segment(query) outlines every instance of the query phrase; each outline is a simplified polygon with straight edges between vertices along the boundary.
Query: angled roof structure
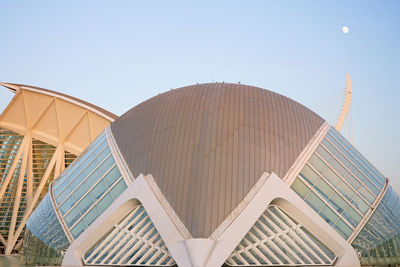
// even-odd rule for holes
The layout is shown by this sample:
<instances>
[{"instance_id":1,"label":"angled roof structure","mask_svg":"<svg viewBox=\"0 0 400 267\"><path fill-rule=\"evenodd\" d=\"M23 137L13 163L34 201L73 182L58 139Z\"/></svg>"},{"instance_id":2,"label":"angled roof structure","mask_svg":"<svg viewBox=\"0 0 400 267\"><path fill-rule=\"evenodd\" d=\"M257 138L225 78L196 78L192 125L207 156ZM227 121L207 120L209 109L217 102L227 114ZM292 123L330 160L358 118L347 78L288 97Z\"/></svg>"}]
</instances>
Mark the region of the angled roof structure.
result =
<instances>
[{"instance_id":1,"label":"angled roof structure","mask_svg":"<svg viewBox=\"0 0 400 267\"><path fill-rule=\"evenodd\" d=\"M109 124L117 118L115 115L91 104L73 97L53 91L37 87L25 85L8 83L0 83L0 84L16 94L0 116L0 246L4 249L4 253L8 254L20 247L26 221L32 211L47 191L49 183L63 171Z\"/></svg>"}]
</instances>

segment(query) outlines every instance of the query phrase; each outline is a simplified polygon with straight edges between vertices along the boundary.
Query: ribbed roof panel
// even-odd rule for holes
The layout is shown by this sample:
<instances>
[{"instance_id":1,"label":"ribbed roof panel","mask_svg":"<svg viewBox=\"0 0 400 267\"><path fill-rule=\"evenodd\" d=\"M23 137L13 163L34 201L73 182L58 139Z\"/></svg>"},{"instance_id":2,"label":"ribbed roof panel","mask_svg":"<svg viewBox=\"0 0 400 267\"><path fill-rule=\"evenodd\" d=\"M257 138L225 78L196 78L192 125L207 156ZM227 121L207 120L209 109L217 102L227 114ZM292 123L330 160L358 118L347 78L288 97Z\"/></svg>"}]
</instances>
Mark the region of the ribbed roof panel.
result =
<instances>
[{"instance_id":1,"label":"ribbed roof panel","mask_svg":"<svg viewBox=\"0 0 400 267\"><path fill-rule=\"evenodd\" d=\"M239 84L213 83L196 85L169 91L154 97L132 108L111 125L113 134L122 154L134 175L151 173L167 200L190 232L194 238L208 237L242 200L264 172L275 172L282 178L312 137L325 121L310 110L295 101L276 93L259 88Z\"/></svg>"}]
</instances>

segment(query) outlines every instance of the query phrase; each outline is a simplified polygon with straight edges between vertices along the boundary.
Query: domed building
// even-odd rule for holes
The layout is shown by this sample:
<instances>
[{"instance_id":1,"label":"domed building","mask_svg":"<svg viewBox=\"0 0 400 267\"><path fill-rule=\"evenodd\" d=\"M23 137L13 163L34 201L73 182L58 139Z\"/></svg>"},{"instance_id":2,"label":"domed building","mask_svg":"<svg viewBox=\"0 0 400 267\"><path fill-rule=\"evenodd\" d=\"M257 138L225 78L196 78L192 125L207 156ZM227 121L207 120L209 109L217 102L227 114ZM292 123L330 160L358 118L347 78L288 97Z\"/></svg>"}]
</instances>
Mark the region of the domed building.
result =
<instances>
[{"instance_id":1,"label":"domed building","mask_svg":"<svg viewBox=\"0 0 400 267\"><path fill-rule=\"evenodd\" d=\"M316 114L302 105L284 96L260 88L239 84L211 83L195 85L169 91L154 97L132 108L109 126L50 186L50 190L27 222L27 234L24 246L26 259L33 258L47 249L57 252L63 259L62 264L68 266L110 265L115 266L208 266L351 266L399 263L398 247L400 204L398 196L388 184L388 180L367 161L343 136Z\"/></svg>"}]
</instances>

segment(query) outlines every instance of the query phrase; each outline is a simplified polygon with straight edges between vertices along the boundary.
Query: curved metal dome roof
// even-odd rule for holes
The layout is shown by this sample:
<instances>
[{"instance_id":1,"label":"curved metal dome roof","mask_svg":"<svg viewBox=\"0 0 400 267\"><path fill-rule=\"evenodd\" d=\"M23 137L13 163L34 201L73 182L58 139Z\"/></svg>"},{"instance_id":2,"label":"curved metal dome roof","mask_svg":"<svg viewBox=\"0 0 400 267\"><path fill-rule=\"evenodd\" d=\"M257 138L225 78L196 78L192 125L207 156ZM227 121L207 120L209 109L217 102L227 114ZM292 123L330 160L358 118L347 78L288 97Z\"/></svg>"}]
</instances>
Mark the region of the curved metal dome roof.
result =
<instances>
[{"instance_id":1,"label":"curved metal dome roof","mask_svg":"<svg viewBox=\"0 0 400 267\"><path fill-rule=\"evenodd\" d=\"M169 91L154 97L134 107L123 115L110 126L119 148L134 176L151 173L162 192L193 237L207 238L243 199L264 172L275 172L282 178L307 144L324 122L322 118L304 106L286 97L264 89L240 84L210 83L189 86Z\"/></svg>"}]
</instances>

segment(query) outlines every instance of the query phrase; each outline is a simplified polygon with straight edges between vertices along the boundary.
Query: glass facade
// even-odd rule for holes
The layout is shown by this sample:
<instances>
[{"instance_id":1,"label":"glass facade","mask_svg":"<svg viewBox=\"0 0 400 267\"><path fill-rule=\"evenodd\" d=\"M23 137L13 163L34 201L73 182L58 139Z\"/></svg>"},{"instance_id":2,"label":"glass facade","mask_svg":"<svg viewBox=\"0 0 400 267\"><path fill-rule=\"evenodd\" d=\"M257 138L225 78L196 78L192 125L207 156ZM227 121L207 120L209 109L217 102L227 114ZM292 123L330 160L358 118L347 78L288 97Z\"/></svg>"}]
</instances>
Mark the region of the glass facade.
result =
<instances>
[{"instance_id":1,"label":"glass facade","mask_svg":"<svg viewBox=\"0 0 400 267\"><path fill-rule=\"evenodd\" d=\"M70 244L55 212L61 216L70 238L75 239L102 214L127 187L110 149L104 132L55 180L52 186L51 196L47 194L28 220L23 249L25 263L60 264L65 250ZM386 180L360 153L332 127L318 145L290 187L347 241L358 228L362 220L376 204L378 197L385 188ZM331 266L337 258L335 254L279 207L269 206L223 265L225 266L245 266L254 265L261 266L286 265L295 266L317 264ZM123 219L85 253L82 259L88 265L141 265L175 265L174 261L165 245L142 205L138 205ZM400 199L390 186L382 200L368 221L352 244L359 253L362 265L392 264L400 262ZM51 148L35 140L35 151L44 150L39 158L33 157L34 163L41 167L34 170L40 178L52 155ZM16 135L7 143L12 149L8 153L10 158L23 140ZM0 162L3 169L7 169L7 159L0 154ZM55 210L52 205L51 197L55 200ZM67 162L74 160L71 154Z\"/></svg>"},{"instance_id":2,"label":"glass facade","mask_svg":"<svg viewBox=\"0 0 400 267\"><path fill-rule=\"evenodd\" d=\"M75 239L123 192L127 186L119 170L111 153L104 133L103 132L88 148L55 182L53 186L53 193L56 203L57 208L69 230L71 234Z\"/></svg>"},{"instance_id":3,"label":"glass facade","mask_svg":"<svg viewBox=\"0 0 400 267\"><path fill-rule=\"evenodd\" d=\"M382 190L385 183L385 179L355 148L332 127L312 155L294 182L291 186L319 215L331 225L346 239L352 234L363 218L371 208Z\"/></svg>"},{"instance_id":4,"label":"glass facade","mask_svg":"<svg viewBox=\"0 0 400 267\"><path fill-rule=\"evenodd\" d=\"M23 136L17 134L4 128L0 128L0 186L4 181L13 163L19 148L23 140ZM12 216L15 196L16 193L20 166L20 159L10 182L10 183L5 192L3 198L0 199L0 233L7 241ZM25 188L22 196L22 200L24 200L26 195L26 188ZM24 207L25 203L21 203L21 207ZM4 246L0 242L0 247Z\"/></svg>"},{"instance_id":5,"label":"glass facade","mask_svg":"<svg viewBox=\"0 0 400 267\"><path fill-rule=\"evenodd\" d=\"M382 200L366 224L351 245L359 252L362 264L374 265L387 264L395 264L400 262L400 196L389 186Z\"/></svg>"},{"instance_id":6,"label":"glass facade","mask_svg":"<svg viewBox=\"0 0 400 267\"><path fill-rule=\"evenodd\" d=\"M62 252L65 251L70 244L68 239L59 221L52 205L49 192L43 199L28 220L26 224L27 230L23 247L24 262L28 264L37 263L49 265L60 264L61 260Z\"/></svg>"},{"instance_id":7,"label":"glass facade","mask_svg":"<svg viewBox=\"0 0 400 267\"><path fill-rule=\"evenodd\" d=\"M27 229L25 234L23 243L20 254L21 256L21 262L30 266L35 264L44 265L50 265L52 266L57 265L61 265L63 254L61 251L57 251L43 243L41 240L36 237Z\"/></svg>"},{"instance_id":8,"label":"glass facade","mask_svg":"<svg viewBox=\"0 0 400 267\"><path fill-rule=\"evenodd\" d=\"M10 228L17 191L21 168L21 159L19 159L10 181L0 202L0 233L7 241ZM20 135L8 130L0 128L0 187L6 178L14 161L19 148L25 136ZM55 147L33 138L32 139L31 149L32 157L32 192L36 191L52 157L55 151ZM15 224L14 228L17 229L24 215L27 205L27 195L28 191L27 174L27 170L23 170L25 173L25 178L22 184L21 196ZM48 188L49 183L54 179L54 168L48 178L44 187L44 188ZM37 204L43 198L47 191L48 190L43 190L40 195ZM23 230L18 238L18 241L22 239L24 233ZM73 157L72 153L69 158Z\"/></svg>"},{"instance_id":9,"label":"glass facade","mask_svg":"<svg viewBox=\"0 0 400 267\"><path fill-rule=\"evenodd\" d=\"M44 198L27 221L26 225L30 232L44 243L50 247L58 251L61 251L67 248L70 243L59 221L52 205L49 193L48 192Z\"/></svg>"},{"instance_id":10,"label":"glass facade","mask_svg":"<svg viewBox=\"0 0 400 267\"><path fill-rule=\"evenodd\" d=\"M33 185L34 191L39 185L41 180L56 149L54 146L48 144L38 140L32 139L32 165ZM47 189L50 183L54 178L54 170L48 178L44 187ZM46 194L48 190L42 190L41 194L39 199L42 199Z\"/></svg>"}]
</instances>

